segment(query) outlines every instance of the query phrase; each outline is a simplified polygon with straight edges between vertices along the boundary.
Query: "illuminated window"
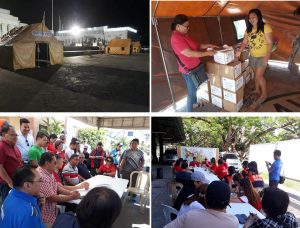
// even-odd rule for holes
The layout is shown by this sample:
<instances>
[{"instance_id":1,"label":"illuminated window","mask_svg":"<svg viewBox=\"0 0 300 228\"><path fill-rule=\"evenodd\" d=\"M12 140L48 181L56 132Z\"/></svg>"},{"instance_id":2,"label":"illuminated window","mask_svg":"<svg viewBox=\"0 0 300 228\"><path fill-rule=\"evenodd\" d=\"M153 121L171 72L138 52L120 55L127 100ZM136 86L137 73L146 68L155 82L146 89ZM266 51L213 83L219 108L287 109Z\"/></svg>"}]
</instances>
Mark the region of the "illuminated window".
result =
<instances>
[{"instance_id":1,"label":"illuminated window","mask_svg":"<svg viewBox=\"0 0 300 228\"><path fill-rule=\"evenodd\" d=\"M243 20L237 20L233 22L237 33L237 40L240 41L243 39L245 31L246 31L246 24L245 19L241 19Z\"/></svg>"}]
</instances>

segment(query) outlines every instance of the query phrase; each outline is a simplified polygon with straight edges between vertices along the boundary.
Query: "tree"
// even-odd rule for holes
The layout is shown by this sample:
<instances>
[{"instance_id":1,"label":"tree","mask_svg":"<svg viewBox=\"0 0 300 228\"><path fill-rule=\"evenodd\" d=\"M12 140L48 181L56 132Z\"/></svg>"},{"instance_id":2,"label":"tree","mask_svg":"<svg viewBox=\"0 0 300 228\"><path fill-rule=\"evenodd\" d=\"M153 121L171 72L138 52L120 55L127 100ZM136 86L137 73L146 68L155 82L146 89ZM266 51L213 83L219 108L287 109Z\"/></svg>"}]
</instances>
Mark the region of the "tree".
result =
<instances>
[{"instance_id":1,"label":"tree","mask_svg":"<svg viewBox=\"0 0 300 228\"><path fill-rule=\"evenodd\" d=\"M300 135L300 118L288 117L198 117L196 118L183 118L183 122L186 136L185 144L191 146L195 146L219 148L222 151L230 151L236 153L240 160L244 160L249 154L250 144L266 143L290 139L292 137L296 137ZM277 134L274 132L280 132Z\"/></svg>"},{"instance_id":2,"label":"tree","mask_svg":"<svg viewBox=\"0 0 300 228\"><path fill-rule=\"evenodd\" d=\"M92 147L90 148L94 148L96 147L98 142L102 142L104 145L105 140L106 130L102 129L89 128L85 128L83 129L79 129L77 133L77 136L80 142L83 142L85 138L86 139L88 144Z\"/></svg>"},{"instance_id":3,"label":"tree","mask_svg":"<svg viewBox=\"0 0 300 228\"><path fill-rule=\"evenodd\" d=\"M64 123L62 121L56 120L56 119L52 117L52 118L47 117L42 119L42 123L43 129L39 129L46 131L48 135L53 134L60 135L63 130L64 126Z\"/></svg>"}]
</instances>

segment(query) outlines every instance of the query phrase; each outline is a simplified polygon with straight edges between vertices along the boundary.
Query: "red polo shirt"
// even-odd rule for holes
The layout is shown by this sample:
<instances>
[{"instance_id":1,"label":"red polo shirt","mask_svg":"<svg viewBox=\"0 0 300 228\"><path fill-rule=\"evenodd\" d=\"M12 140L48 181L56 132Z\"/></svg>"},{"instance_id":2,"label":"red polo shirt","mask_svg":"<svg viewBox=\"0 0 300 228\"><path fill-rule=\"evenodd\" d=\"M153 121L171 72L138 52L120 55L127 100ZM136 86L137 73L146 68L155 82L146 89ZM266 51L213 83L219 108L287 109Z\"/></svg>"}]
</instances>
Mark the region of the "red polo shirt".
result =
<instances>
[{"instance_id":1,"label":"red polo shirt","mask_svg":"<svg viewBox=\"0 0 300 228\"><path fill-rule=\"evenodd\" d=\"M223 164L218 166L215 174L217 175L220 180L221 180L228 174L227 172L226 165Z\"/></svg>"},{"instance_id":2,"label":"red polo shirt","mask_svg":"<svg viewBox=\"0 0 300 228\"><path fill-rule=\"evenodd\" d=\"M16 146L12 146L8 144L5 140L1 140L0 143L0 164L3 165L4 169L5 169L9 177L12 178L13 175L17 168L22 167L23 165L21 154L19 150ZM5 183L5 182L0 176L0 183Z\"/></svg>"},{"instance_id":3,"label":"red polo shirt","mask_svg":"<svg viewBox=\"0 0 300 228\"><path fill-rule=\"evenodd\" d=\"M179 32L175 30L172 34L171 39L171 45L175 53L179 58L184 65L189 69L192 69L199 65L201 62L200 58L196 57L188 57L180 53L186 49L190 49L196 51L199 49L199 44L192 39L188 34L182 34ZM184 74L187 73L179 63L178 62L179 67L179 71Z\"/></svg>"}]
</instances>

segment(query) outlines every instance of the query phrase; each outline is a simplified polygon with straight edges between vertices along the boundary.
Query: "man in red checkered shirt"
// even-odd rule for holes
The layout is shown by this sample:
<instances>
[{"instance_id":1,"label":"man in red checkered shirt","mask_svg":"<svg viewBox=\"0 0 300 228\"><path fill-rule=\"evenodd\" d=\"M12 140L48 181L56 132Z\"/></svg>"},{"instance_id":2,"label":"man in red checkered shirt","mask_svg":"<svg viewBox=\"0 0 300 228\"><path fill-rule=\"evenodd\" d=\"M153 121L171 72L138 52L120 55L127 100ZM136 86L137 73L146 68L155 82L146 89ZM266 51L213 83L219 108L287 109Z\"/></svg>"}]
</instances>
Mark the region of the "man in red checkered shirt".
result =
<instances>
[{"instance_id":1,"label":"man in red checkered shirt","mask_svg":"<svg viewBox=\"0 0 300 228\"><path fill-rule=\"evenodd\" d=\"M41 157L39 170L41 177L43 181L41 185L41 193L43 193L46 199L45 205L42 211L42 215L43 221L47 227L51 227L54 222L56 218L56 207L57 203L67 202L68 201L78 199L80 198L80 194L76 191L70 191L65 189L58 185L53 175L55 168L56 157L50 152L45 152Z\"/></svg>"}]
</instances>

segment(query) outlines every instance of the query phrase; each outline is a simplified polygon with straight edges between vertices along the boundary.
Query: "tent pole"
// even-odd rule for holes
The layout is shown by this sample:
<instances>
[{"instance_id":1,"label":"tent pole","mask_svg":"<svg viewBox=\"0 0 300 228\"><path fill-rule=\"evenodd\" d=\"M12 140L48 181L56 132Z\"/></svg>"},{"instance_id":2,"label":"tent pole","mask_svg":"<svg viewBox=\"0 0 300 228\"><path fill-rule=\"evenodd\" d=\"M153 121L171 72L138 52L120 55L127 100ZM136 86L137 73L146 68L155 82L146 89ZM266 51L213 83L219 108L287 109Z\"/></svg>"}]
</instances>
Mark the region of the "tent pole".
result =
<instances>
[{"instance_id":1,"label":"tent pole","mask_svg":"<svg viewBox=\"0 0 300 228\"><path fill-rule=\"evenodd\" d=\"M157 26L158 22L157 23L157 18L155 18L155 15L159 2L158 0L156 3L156 5L152 18L152 24L154 25L157 37L160 50L162 58L165 71L167 79L170 92L172 100L173 106L173 108L176 112L176 104L174 98L172 87L170 81L168 72L166 64L165 58L162 47L158 30Z\"/></svg>"},{"instance_id":2,"label":"tent pole","mask_svg":"<svg viewBox=\"0 0 300 228\"><path fill-rule=\"evenodd\" d=\"M220 15L217 16L219 27L220 33L222 45L224 45L222 32L221 25L221 20Z\"/></svg>"},{"instance_id":3,"label":"tent pole","mask_svg":"<svg viewBox=\"0 0 300 228\"><path fill-rule=\"evenodd\" d=\"M38 59L38 68L40 68L39 63L39 52L40 54L39 42L37 45Z\"/></svg>"}]
</instances>

